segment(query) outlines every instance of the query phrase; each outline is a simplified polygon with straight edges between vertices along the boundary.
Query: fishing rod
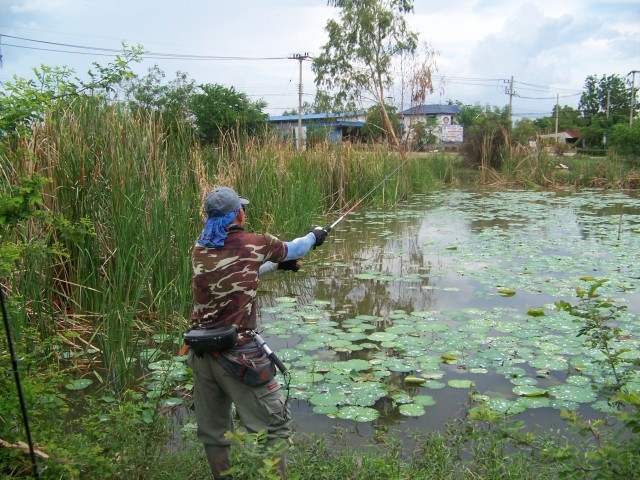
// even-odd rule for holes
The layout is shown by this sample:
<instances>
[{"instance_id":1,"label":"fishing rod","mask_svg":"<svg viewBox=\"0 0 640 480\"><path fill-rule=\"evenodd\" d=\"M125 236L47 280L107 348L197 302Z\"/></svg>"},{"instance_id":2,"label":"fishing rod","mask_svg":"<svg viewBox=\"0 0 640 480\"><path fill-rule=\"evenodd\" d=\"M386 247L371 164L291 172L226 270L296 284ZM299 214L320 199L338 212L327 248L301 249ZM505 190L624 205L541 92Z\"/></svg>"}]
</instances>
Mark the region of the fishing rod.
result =
<instances>
[{"instance_id":1,"label":"fishing rod","mask_svg":"<svg viewBox=\"0 0 640 480\"><path fill-rule=\"evenodd\" d=\"M0 303L10 354L20 406L28 444L33 474L35 479L39 480L39 473L37 464L35 451L30 431L26 406L21 386L17 360L14 349L8 317L5 305L5 299L2 286L0 283Z\"/></svg>"},{"instance_id":2,"label":"fishing rod","mask_svg":"<svg viewBox=\"0 0 640 480\"><path fill-rule=\"evenodd\" d=\"M381 181L370 191L341 216L332 224L325 228L325 231L328 233L339 223L351 212L361 203L372 194L386 181L402 167L408 162L409 158L408 156L404 161L389 174Z\"/></svg>"}]
</instances>

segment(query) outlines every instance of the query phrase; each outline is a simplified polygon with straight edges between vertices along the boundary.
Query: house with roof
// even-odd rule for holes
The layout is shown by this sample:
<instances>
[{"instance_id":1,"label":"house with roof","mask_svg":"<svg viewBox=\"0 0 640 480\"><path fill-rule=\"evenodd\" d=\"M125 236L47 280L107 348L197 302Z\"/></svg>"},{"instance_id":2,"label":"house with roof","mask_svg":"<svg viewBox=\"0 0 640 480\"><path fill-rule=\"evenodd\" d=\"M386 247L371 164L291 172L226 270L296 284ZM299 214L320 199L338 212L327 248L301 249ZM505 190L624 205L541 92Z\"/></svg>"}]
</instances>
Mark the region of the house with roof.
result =
<instances>
[{"instance_id":1,"label":"house with roof","mask_svg":"<svg viewBox=\"0 0 640 480\"><path fill-rule=\"evenodd\" d=\"M463 127L457 124L455 116L460 114L461 109L460 105L424 104L412 107L400 113L404 137L411 139L414 134L414 126L420 122L425 122L429 119L435 119L435 125L432 132L439 141L443 143L463 143Z\"/></svg>"},{"instance_id":2,"label":"house with roof","mask_svg":"<svg viewBox=\"0 0 640 480\"><path fill-rule=\"evenodd\" d=\"M301 137L305 144L313 135L317 135L332 142L351 141L357 140L360 136L360 132L364 124L366 116L366 112L353 112L349 113L323 113L303 114L301 117L301 124L302 130ZM293 140L297 143L299 120L299 116L295 114L293 115L269 116L268 120L281 134L285 140Z\"/></svg>"},{"instance_id":3,"label":"house with roof","mask_svg":"<svg viewBox=\"0 0 640 480\"><path fill-rule=\"evenodd\" d=\"M563 142L569 144L575 144L580 136L580 132L573 130L567 130L565 131L560 131L556 133L548 134L538 135L538 138L542 140L546 140L554 142Z\"/></svg>"}]
</instances>

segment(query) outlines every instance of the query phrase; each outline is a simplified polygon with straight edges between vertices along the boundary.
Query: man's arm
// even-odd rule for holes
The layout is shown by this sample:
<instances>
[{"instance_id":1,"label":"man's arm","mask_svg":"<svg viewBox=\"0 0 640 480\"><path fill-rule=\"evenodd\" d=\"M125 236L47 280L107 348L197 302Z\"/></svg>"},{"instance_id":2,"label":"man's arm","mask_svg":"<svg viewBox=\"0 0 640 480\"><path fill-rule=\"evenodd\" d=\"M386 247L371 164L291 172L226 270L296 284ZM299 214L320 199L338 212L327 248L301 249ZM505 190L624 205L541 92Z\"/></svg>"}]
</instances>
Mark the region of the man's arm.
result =
<instances>
[{"instance_id":1,"label":"man's arm","mask_svg":"<svg viewBox=\"0 0 640 480\"><path fill-rule=\"evenodd\" d=\"M320 246L323 242L328 232L321 227L313 227L305 236L297 238L289 242L285 242L288 248L287 255L284 260L291 260L299 258L303 256L313 247Z\"/></svg>"}]
</instances>

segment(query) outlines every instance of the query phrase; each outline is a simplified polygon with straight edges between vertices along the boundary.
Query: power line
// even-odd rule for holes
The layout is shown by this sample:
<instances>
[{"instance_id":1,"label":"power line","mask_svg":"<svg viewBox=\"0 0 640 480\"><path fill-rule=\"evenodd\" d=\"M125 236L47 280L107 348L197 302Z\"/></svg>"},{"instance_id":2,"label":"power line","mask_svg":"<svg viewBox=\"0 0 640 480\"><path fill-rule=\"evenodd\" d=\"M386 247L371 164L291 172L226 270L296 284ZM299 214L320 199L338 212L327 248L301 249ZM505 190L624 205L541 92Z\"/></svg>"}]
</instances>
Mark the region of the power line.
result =
<instances>
[{"instance_id":1,"label":"power line","mask_svg":"<svg viewBox=\"0 0 640 480\"><path fill-rule=\"evenodd\" d=\"M91 51L85 52L70 50L62 50L11 44L3 44L6 46L33 50L50 51L61 53L82 54L87 55L114 56L122 53L122 49L116 49L63 43L32 39L8 35L0 34L0 38L5 37L24 41L61 47L72 48ZM181 54L158 52L145 52L141 57L146 59L181 60L247 60L251 61L258 60L284 60L289 57L256 57L234 56L221 56L201 55Z\"/></svg>"}]
</instances>

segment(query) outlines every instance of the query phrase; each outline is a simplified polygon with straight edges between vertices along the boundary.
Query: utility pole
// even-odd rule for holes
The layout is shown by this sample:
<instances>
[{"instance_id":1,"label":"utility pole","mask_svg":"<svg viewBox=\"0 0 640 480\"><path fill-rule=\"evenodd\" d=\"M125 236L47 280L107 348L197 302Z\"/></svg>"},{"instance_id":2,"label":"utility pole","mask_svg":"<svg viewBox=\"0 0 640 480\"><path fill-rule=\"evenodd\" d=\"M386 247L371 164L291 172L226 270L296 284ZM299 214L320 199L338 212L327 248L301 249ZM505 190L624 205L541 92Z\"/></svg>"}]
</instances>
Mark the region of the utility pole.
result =
<instances>
[{"instance_id":1,"label":"utility pole","mask_svg":"<svg viewBox=\"0 0 640 480\"><path fill-rule=\"evenodd\" d=\"M512 106L513 96L515 95L514 90L514 79L512 75L511 78L510 83L508 87L505 87L505 93L509 95L509 117L510 125L512 122ZM508 80L503 81L506 83L507 81Z\"/></svg>"},{"instance_id":2,"label":"utility pole","mask_svg":"<svg viewBox=\"0 0 640 480\"><path fill-rule=\"evenodd\" d=\"M632 75L632 79L631 100L630 117L629 122L629 126L632 126L634 114L635 106L635 75L636 73L640 73L640 71L636 70L632 70L628 75Z\"/></svg>"},{"instance_id":3,"label":"utility pole","mask_svg":"<svg viewBox=\"0 0 640 480\"><path fill-rule=\"evenodd\" d=\"M302 151L304 145L302 138L302 95L303 91L302 76L302 62L311 58L308 53L301 54L300 53L296 54L293 54L289 59L299 60L299 78L298 93L299 97L298 108L298 126L296 139L297 149L298 151Z\"/></svg>"},{"instance_id":4,"label":"utility pole","mask_svg":"<svg viewBox=\"0 0 640 480\"><path fill-rule=\"evenodd\" d=\"M557 144L558 140L558 135L559 115L559 95L557 92L556 109L555 129L555 141Z\"/></svg>"}]
</instances>

